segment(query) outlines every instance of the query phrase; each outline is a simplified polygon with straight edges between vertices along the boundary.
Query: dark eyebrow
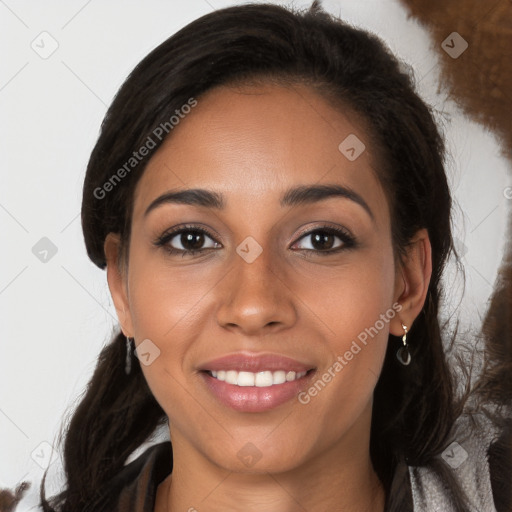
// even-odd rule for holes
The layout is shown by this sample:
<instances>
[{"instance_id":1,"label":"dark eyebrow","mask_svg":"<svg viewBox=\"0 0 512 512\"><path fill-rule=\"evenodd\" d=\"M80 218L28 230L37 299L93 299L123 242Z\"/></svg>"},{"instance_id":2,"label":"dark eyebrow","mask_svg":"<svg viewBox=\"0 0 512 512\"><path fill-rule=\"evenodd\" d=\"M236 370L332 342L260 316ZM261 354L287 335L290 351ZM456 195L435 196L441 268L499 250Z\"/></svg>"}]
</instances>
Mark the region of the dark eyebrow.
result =
<instances>
[{"instance_id":1,"label":"dark eyebrow","mask_svg":"<svg viewBox=\"0 0 512 512\"><path fill-rule=\"evenodd\" d=\"M339 197L351 200L361 206L369 215L374 222L375 220L372 210L361 196L350 188L336 184L327 184L325 185L299 186L286 191L279 202L282 207L289 206L296 206L302 204L310 204L334 197Z\"/></svg>"},{"instance_id":2,"label":"dark eyebrow","mask_svg":"<svg viewBox=\"0 0 512 512\"><path fill-rule=\"evenodd\" d=\"M334 197L339 197L349 199L360 205L369 215L374 222L375 218L369 206L359 194L347 187L336 184L327 184L325 185L305 185L292 188L286 191L280 199L280 203L281 207L291 207L303 204L310 204ZM144 217L148 215L154 209L161 205L169 203L199 206L219 210L223 210L226 204L222 194L209 190L196 188L176 191L169 191L153 200L144 213Z\"/></svg>"}]
</instances>

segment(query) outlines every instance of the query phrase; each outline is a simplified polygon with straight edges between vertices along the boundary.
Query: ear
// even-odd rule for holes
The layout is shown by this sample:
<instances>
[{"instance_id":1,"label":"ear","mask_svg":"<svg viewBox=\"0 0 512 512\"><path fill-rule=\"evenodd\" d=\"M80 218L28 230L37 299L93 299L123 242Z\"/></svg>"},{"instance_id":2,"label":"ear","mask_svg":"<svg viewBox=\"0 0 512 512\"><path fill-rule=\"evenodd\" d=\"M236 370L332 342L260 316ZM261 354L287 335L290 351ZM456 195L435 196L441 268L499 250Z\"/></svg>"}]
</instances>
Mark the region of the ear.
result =
<instances>
[{"instance_id":1,"label":"ear","mask_svg":"<svg viewBox=\"0 0 512 512\"><path fill-rule=\"evenodd\" d=\"M390 323L390 333L396 336L401 336L405 333L402 324L406 325L409 331L414 321L419 314L424 305L432 273L432 260L430 240L426 229L421 229L415 235L406 249L406 253L396 271L395 288L395 302L398 302L402 307L399 313Z\"/></svg>"},{"instance_id":2,"label":"ear","mask_svg":"<svg viewBox=\"0 0 512 512\"><path fill-rule=\"evenodd\" d=\"M130 312L127 279L127 272L120 259L120 235L117 233L108 233L104 243L104 249L107 265L107 281L121 327L125 336L132 337L134 332L132 320Z\"/></svg>"}]
</instances>

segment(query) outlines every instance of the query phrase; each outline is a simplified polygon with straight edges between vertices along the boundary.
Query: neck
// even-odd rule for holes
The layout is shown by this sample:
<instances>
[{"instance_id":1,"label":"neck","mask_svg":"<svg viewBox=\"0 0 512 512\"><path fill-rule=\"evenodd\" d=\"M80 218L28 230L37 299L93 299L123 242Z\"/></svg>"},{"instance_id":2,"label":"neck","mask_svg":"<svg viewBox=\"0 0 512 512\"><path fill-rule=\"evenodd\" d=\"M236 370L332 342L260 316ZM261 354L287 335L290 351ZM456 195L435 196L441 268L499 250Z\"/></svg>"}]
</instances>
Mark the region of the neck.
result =
<instances>
[{"instance_id":1,"label":"neck","mask_svg":"<svg viewBox=\"0 0 512 512\"><path fill-rule=\"evenodd\" d=\"M178 479L171 483L171 477L159 491L161 495L154 512L168 512L179 510L191 512L224 510L229 511L251 510L257 512L295 512L300 511L314 512L327 510L349 512L383 512L385 504L385 493L382 485L375 473L368 475L355 486L352 477L347 485L339 478L334 481L325 478L320 482L310 482L306 491L305 486L289 480L283 475L245 475L251 477L243 479L235 477L233 473L229 473L214 483L206 483L198 489L193 489Z\"/></svg>"},{"instance_id":2,"label":"neck","mask_svg":"<svg viewBox=\"0 0 512 512\"><path fill-rule=\"evenodd\" d=\"M333 449L289 471L278 473L236 473L219 467L201 457L194 457L180 453L180 443L174 443L173 448L175 465L172 473L158 488L155 512L168 512L179 510L194 512L205 512L222 510L231 511L250 510L256 512L288 512L305 511L312 512L329 510L348 512L383 512L385 504L385 491L372 466L367 448L365 457L359 452L342 455L339 450ZM185 464L181 464L177 461L189 461Z\"/></svg>"}]
</instances>

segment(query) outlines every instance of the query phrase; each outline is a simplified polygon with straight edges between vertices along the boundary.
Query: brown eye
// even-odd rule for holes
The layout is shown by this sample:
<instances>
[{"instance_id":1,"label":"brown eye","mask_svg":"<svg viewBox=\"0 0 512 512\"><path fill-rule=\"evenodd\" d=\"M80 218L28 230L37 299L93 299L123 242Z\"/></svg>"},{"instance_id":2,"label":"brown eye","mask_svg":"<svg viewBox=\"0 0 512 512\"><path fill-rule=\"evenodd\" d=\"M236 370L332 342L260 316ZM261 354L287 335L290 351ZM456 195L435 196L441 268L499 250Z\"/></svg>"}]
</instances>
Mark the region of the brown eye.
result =
<instances>
[{"instance_id":1,"label":"brown eye","mask_svg":"<svg viewBox=\"0 0 512 512\"><path fill-rule=\"evenodd\" d=\"M303 247L298 249L310 252L315 252L322 255L336 253L344 249L354 248L356 244L355 238L344 229L325 226L326 227L317 228L302 235L299 240L309 240L309 247ZM336 242L337 238L340 242Z\"/></svg>"},{"instance_id":2,"label":"brown eye","mask_svg":"<svg viewBox=\"0 0 512 512\"><path fill-rule=\"evenodd\" d=\"M212 236L205 229L192 226L190 227L182 227L165 233L154 242L158 247L163 247L171 254L182 254L182 256L191 255L207 251L218 248L220 244L214 240ZM204 245L209 240L212 242L209 247L204 247Z\"/></svg>"}]
</instances>

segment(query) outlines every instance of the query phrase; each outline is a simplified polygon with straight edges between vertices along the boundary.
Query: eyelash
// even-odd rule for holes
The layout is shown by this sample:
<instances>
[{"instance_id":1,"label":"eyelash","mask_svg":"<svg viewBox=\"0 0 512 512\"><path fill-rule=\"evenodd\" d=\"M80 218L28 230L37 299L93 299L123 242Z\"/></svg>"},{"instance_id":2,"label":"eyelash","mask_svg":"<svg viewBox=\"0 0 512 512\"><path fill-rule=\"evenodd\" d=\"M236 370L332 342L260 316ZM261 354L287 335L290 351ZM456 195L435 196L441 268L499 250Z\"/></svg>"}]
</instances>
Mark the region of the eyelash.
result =
<instances>
[{"instance_id":1,"label":"eyelash","mask_svg":"<svg viewBox=\"0 0 512 512\"><path fill-rule=\"evenodd\" d=\"M204 228L192 225L185 225L174 229L163 234L154 241L154 245L158 247L162 247L171 255L193 256L198 253L202 253L207 251L217 250L213 248L190 250L175 249L169 246L168 242L178 235L184 233L188 233L192 232L206 235L217 243L214 236L209 231ZM356 239L346 230L342 228L336 228L326 225L316 227L312 230L302 233L295 243L308 236L318 232L325 233L336 236L342 240L343 244L337 248L324 251L312 249L298 249L307 253L313 252L322 256L327 256L344 250L356 248L357 244Z\"/></svg>"}]
</instances>

